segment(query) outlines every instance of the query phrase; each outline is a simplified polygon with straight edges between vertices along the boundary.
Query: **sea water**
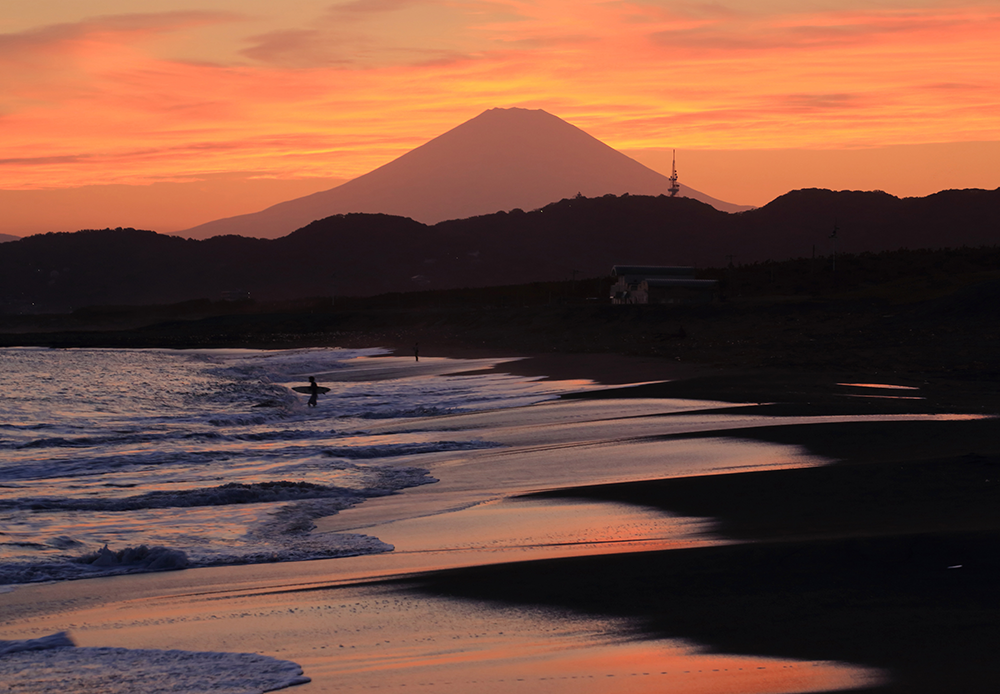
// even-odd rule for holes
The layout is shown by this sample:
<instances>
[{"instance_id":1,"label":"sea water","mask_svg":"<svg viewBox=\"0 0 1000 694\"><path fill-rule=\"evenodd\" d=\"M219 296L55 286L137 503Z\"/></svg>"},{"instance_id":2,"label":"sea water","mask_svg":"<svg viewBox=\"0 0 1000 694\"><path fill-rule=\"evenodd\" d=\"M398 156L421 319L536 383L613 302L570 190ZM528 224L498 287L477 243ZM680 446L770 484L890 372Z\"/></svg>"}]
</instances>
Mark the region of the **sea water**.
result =
<instances>
[{"instance_id":1,"label":"sea water","mask_svg":"<svg viewBox=\"0 0 1000 694\"><path fill-rule=\"evenodd\" d=\"M420 463L424 456L500 446L488 440L450 438L447 433L405 427L390 434L371 433L370 423L524 405L554 398L572 386L558 382L507 375L488 370L497 360L415 360L386 357L383 350L316 349L273 351L229 350L191 351L156 350L0 348L0 584L210 565L299 560L383 552L393 549L376 537L349 533L313 533L314 521L370 499L436 481ZM306 384L310 375L332 390L313 407L291 387Z\"/></svg>"}]
</instances>

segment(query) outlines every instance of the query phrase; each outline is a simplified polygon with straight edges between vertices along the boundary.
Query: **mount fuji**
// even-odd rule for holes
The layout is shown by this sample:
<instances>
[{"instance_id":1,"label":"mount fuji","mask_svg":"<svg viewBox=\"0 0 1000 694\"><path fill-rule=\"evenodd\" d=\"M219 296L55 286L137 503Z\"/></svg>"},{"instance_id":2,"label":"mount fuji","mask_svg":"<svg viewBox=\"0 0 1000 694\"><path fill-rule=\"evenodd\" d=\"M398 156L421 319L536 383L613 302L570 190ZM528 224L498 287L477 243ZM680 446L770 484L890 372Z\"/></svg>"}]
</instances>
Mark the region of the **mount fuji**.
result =
<instances>
[{"instance_id":1,"label":"mount fuji","mask_svg":"<svg viewBox=\"0 0 1000 694\"><path fill-rule=\"evenodd\" d=\"M656 195L669 193L670 179L634 160L569 123L542 110L493 108L370 172L334 188L277 204L259 212L216 220L177 233L181 236L200 239L226 234L264 238L280 238L320 218L355 212L391 214L430 224L514 209L532 210L579 193L588 198L611 194ZM727 213L751 208L721 201L681 184L678 195L699 200Z\"/></svg>"}]
</instances>

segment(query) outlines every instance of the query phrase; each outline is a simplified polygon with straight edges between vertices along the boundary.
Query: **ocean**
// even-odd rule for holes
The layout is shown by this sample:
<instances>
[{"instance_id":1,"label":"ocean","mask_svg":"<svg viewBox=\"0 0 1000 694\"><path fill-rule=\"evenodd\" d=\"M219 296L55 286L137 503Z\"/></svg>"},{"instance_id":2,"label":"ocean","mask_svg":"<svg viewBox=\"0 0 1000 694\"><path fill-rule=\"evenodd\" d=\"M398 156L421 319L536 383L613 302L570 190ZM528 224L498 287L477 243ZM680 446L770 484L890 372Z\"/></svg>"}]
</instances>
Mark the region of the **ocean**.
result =
<instances>
[{"instance_id":1,"label":"ocean","mask_svg":"<svg viewBox=\"0 0 1000 694\"><path fill-rule=\"evenodd\" d=\"M518 610L421 595L370 582L375 578L511 561L697 547L735 541L720 534L712 518L690 518L637 504L532 497L529 492L587 485L813 466L830 462L801 446L737 438L737 429L836 422L973 418L969 415L772 416L728 403L641 398L561 399L567 393L604 388L588 380L558 381L506 374L494 367L504 359L398 358L381 349L223 350L0 349L0 604L6 609L0 651L0 683L15 691L50 694L73 689L130 694L137 691L266 691L307 681L315 692L433 684L435 691L607 691L612 677L630 691L641 678L661 677L641 691L691 685L686 691L829 691L878 682L883 674L847 664L708 654L691 644L634 639L629 624L531 609ZM306 385L310 375L329 390L313 409L293 387ZM85 582L72 579L196 567L228 567ZM884 384L850 384L886 398ZM290 563L340 557L332 562Z\"/></svg>"},{"instance_id":2,"label":"ocean","mask_svg":"<svg viewBox=\"0 0 1000 694\"><path fill-rule=\"evenodd\" d=\"M582 385L489 372L496 360L400 359L380 349L226 350L187 351L157 350L9 348L0 352L0 585L189 567L301 560L384 552L393 548L376 537L355 533L311 534L315 520L375 498L436 481L419 462L427 455L497 447L496 442L403 426L386 433L372 432L372 424L522 406L550 399ZM330 389L313 409L292 387L306 384L309 375Z\"/></svg>"}]
</instances>

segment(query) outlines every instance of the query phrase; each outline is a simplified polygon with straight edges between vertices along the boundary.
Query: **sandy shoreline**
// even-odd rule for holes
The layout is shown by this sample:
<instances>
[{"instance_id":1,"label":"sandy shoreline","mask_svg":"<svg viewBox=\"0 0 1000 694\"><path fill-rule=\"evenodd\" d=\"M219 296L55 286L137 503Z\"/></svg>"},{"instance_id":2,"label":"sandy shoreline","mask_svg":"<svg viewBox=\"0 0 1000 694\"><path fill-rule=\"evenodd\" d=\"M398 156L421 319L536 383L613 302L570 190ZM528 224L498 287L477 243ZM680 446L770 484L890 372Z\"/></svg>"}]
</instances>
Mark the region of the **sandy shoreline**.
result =
<instances>
[{"instance_id":1,"label":"sandy shoreline","mask_svg":"<svg viewBox=\"0 0 1000 694\"><path fill-rule=\"evenodd\" d=\"M505 422L514 452L486 452L433 470L442 482L373 501L325 520L319 531L372 529L398 549L386 555L298 563L215 568L19 587L0 596L0 638L25 638L68 629L79 644L263 653L298 662L314 681L294 691L317 692L424 685L433 691L463 691L488 685L498 691L732 691L829 691L864 685L878 691L995 691L1000 679L992 664L1000 605L992 590L1000 576L1000 439L996 419L871 421L733 428L714 423L705 433L686 433L691 414L665 407L663 398L700 396L721 401L711 409L721 417L814 415L984 413L982 401L925 385L920 400L881 399L839 384L842 374L770 376L724 372L652 358L573 354L505 362L497 369L524 375L592 379L609 385L680 380L635 388L554 404L537 433L530 422ZM707 445L711 462L746 454L748 440L760 444L759 469L658 480L653 456ZM487 461L512 472L486 489L474 490L461 466ZM566 457L589 464L583 485L555 464ZM800 467L816 458L840 461L827 467ZM692 641L717 654L692 656ZM440 510L470 504L451 517ZM733 412L734 401L756 405Z\"/></svg>"}]
</instances>

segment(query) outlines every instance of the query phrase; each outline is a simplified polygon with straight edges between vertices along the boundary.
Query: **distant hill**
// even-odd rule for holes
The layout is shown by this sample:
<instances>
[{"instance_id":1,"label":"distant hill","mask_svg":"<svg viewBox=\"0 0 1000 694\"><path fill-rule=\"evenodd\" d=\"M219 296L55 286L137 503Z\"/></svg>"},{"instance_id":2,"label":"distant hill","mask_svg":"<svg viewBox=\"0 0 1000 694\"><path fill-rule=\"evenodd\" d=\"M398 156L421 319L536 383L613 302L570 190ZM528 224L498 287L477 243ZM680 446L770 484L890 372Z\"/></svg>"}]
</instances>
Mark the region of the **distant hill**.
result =
<instances>
[{"instance_id":1,"label":"distant hill","mask_svg":"<svg viewBox=\"0 0 1000 694\"><path fill-rule=\"evenodd\" d=\"M66 310L86 305L171 303L201 298L220 299L226 291L249 292L254 299L281 300L312 296L367 296L390 292L504 285L608 275L613 264L653 264L722 267L732 258L738 264L840 253L874 252L904 248L938 248L1000 244L1000 190L945 191L925 198L900 199L884 193L811 190L793 191L762 208L730 215L693 199L645 196L569 198L532 212L503 212L430 226L396 215L339 214L313 223L285 237L271 240L229 236L194 240L135 230L108 230L36 235L0 246L0 311Z\"/></svg>"},{"instance_id":2,"label":"distant hill","mask_svg":"<svg viewBox=\"0 0 1000 694\"><path fill-rule=\"evenodd\" d=\"M21 237L16 236L7 234L0 234L0 243L10 242L13 241L20 240Z\"/></svg>"},{"instance_id":3,"label":"distant hill","mask_svg":"<svg viewBox=\"0 0 1000 694\"><path fill-rule=\"evenodd\" d=\"M607 194L659 195L669 192L669 179L599 141L582 130L542 110L491 109L377 169L330 190L274 205L260 212L217 220L177 233L183 237L200 238L229 234L277 239L313 221L337 214L360 212L403 216L428 224L515 209L532 210L579 193L590 198ZM750 208L720 201L681 184L679 193L730 213Z\"/></svg>"}]
</instances>

